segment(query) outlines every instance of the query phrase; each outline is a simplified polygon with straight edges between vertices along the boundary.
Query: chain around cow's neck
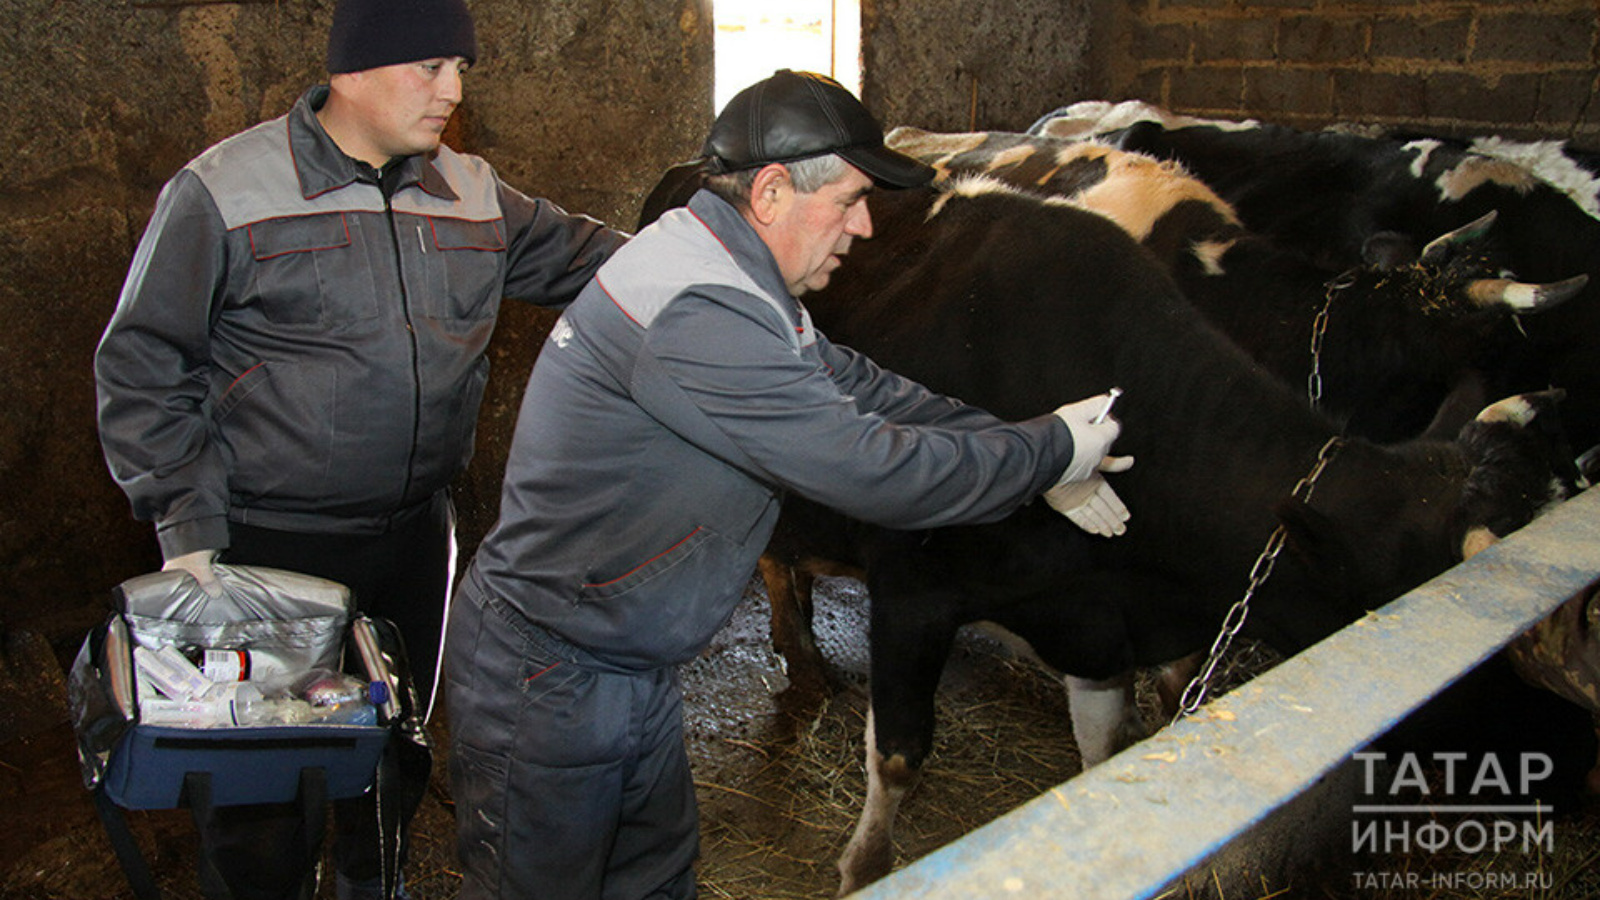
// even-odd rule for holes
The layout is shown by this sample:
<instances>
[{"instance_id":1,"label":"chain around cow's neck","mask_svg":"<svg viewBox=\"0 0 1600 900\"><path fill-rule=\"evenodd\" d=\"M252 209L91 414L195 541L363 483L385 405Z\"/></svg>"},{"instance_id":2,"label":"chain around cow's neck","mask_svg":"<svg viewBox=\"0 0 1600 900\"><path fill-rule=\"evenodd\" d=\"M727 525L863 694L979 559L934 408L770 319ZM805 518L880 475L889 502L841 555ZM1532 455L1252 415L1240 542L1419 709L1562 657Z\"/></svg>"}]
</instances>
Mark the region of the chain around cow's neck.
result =
<instances>
[{"instance_id":1,"label":"chain around cow's neck","mask_svg":"<svg viewBox=\"0 0 1600 900\"><path fill-rule=\"evenodd\" d=\"M1308 396L1313 409L1320 408L1323 391L1323 384L1321 370L1321 356L1332 305L1337 293L1351 286L1355 281L1359 272L1358 268L1352 268L1325 284L1325 301L1314 318L1311 334L1311 370L1308 376L1307 385Z\"/></svg>"},{"instance_id":2,"label":"chain around cow's neck","mask_svg":"<svg viewBox=\"0 0 1600 900\"><path fill-rule=\"evenodd\" d=\"M1258 589L1266 582L1285 543L1287 534L1286 527L1280 524L1274 530L1250 571L1247 588L1242 598L1231 606L1200 670L1184 689L1172 725L1192 714L1204 703L1218 665L1248 617L1250 601ZM1343 444L1343 438L1336 434L1323 445L1308 474L1299 480L1291 492L1292 496L1308 505L1317 481Z\"/></svg>"}]
</instances>

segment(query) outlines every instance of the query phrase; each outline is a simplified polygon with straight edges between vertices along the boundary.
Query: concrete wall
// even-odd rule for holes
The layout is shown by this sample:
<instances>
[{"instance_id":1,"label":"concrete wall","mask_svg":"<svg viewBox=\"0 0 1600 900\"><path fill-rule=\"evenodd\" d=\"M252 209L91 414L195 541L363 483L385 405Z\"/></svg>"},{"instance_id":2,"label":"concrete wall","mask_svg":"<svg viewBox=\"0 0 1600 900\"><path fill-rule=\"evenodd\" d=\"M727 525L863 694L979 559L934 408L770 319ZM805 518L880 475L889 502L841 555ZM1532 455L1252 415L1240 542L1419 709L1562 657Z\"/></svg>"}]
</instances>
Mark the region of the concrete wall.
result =
<instances>
[{"instance_id":1,"label":"concrete wall","mask_svg":"<svg viewBox=\"0 0 1600 900\"><path fill-rule=\"evenodd\" d=\"M1074 100L1091 98L1090 74L1086 64L1094 8L1108 6L1103 0L1032 0L1012 3L963 0L862 0L863 100L886 127L907 124L939 131L1023 130L1043 113Z\"/></svg>"}]
</instances>

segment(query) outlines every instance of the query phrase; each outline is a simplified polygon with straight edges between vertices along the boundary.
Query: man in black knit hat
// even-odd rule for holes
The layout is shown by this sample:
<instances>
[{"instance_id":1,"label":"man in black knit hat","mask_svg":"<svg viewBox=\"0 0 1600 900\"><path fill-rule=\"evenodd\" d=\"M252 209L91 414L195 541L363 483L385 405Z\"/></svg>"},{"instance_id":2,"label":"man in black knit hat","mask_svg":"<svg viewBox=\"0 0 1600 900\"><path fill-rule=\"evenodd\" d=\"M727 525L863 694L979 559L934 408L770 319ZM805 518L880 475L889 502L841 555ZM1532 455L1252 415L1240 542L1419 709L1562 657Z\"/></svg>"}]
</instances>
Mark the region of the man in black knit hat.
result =
<instances>
[{"instance_id":1,"label":"man in black knit hat","mask_svg":"<svg viewBox=\"0 0 1600 900\"><path fill-rule=\"evenodd\" d=\"M478 55L473 20L462 0L339 0L328 37L329 85L310 88L288 114L218 143L180 170L163 190L95 359L101 437L109 467L140 519L154 522L166 568L189 571L203 587L215 583L212 562L273 566L346 583L364 611L396 622L411 658L414 685L431 698L453 548L453 512L447 487L466 465L488 367L485 351L502 296L558 307L569 302L624 239L620 234L504 185L485 161L441 146L441 136L462 95L462 74ZM299 813L289 805L221 808L204 837L201 883L208 897L263 898L308 897L315 891L318 848L305 840ZM338 894L342 899L383 893L371 795L336 804Z\"/></svg>"}]
</instances>

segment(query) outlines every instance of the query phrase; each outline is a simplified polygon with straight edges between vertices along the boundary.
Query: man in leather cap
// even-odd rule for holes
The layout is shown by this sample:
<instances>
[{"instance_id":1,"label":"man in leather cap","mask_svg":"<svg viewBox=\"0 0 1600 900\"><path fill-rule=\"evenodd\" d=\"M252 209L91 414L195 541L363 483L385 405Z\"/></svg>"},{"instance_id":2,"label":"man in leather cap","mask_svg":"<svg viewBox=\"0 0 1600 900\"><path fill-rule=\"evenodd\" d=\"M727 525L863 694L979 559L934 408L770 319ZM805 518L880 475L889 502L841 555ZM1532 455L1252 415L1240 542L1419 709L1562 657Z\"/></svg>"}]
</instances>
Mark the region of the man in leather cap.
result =
<instances>
[{"instance_id":1,"label":"man in leather cap","mask_svg":"<svg viewBox=\"0 0 1600 900\"><path fill-rule=\"evenodd\" d=\"M715 121L705 150L708 187L643 231L608 261L553 328L530 377L508 462L499 521L481 545L452 605L445 661L463 898L677 898L694 896L698 825L676 666L700 653L731 614L774 527L783 493L795 492L864 521L910 529L999 519L1045 491L1058 490L1085 526L1108 535L1121 532L1127 514L1098 474L1120 426L1092 420L1105 398L1091 398L1025 422L1008 423L895 375L817 332L797 296L824 287L855 241L873 234L866 198L874 188L912 188L931 179L931 169L883 146L879 124L847 90L821 76L783 70L737 95Z\"/></svg>"}]
</instances>

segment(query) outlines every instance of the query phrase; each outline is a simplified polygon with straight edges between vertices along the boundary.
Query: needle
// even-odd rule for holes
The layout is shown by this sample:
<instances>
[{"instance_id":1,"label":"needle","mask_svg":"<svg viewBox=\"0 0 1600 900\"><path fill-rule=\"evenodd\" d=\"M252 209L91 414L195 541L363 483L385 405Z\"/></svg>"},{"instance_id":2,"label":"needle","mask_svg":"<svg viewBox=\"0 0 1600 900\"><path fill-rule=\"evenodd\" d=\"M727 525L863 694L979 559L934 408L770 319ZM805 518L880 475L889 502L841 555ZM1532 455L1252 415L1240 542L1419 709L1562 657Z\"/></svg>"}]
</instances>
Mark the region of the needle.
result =
<instances>
[{"instance_id":1,"label":"needle","mask_svg":"<svg viewBox=\"0 0 1600 900\"><path fill-rule=\"evenodd\" d=\"M1122 395L1123 391L1118 387L1111 387L1108 392L1108 398L1104 406L1096 416L1091 420L1091 424L1102 424L1109 414L1118 397Z\"/></svg>"}]
</instances>

